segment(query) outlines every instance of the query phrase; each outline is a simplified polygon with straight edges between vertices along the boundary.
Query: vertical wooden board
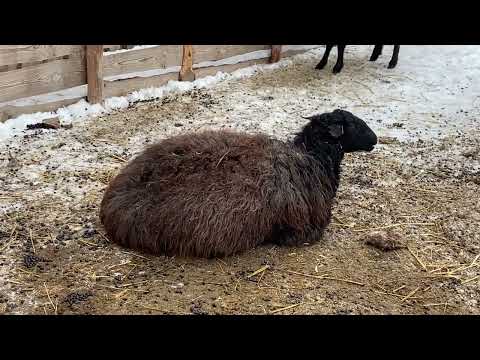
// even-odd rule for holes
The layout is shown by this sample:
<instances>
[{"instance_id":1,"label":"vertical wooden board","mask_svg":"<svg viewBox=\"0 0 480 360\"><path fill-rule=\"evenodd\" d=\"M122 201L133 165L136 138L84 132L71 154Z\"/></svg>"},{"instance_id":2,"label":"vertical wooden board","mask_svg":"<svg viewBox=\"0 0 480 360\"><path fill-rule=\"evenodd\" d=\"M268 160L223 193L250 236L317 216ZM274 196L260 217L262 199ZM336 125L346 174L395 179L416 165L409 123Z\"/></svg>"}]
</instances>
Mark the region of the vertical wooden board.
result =
<instances>
[{"instance_id":1,"label":"vertical wooden board","mask_svg":"<svg viewBox=\"0 0 480 360\"><path fill-rule=\"evenodd\" d=\"M85 49L84 45L0 45L0 67L6 65L14 65L22 63L35 63L50 59L60 58L66 55L78 56L82 57L84 53Z\"/></svg>"},{"instance_id":2,"label":"vertical wooden board","mask_svg":"<svg viewBox=\"0 0 480 360\"><path fill-rule=\"evenodd\" d=\"M0 72L0 102L3 102L52 92L86 84L85 59L76 57L69 59L61 59L38 64L15 70Z\"/></svg>"},{"instance_id":3,"label":"vertical wooden board","mask_svg":"<svg viewBox=\"0 0 480 360\"><path fill-rule=\"evenodd\" d=\"M282 45L272 45L270 61L270 63L274 63L279 61L281 57L281 53Z\"/></svg>"},{"instance_id":4,"label":"vertical wooden board","mask_svg":"<svg viewBox=\"0 0 480 360\"><path fill-rule=\"evenodd\" d=\"M195 74L192 69L193 65L193 54L192 45L183 45L183 53L181 69L179 75L179 80L182 81L191 81L195 80Z\"/></svg>"},{"instance_id":5,"label":"vertical wooden board","mask_svg":"<svg viewBox=\"0 0 480 360\"><path fill-rule=\"evenodd\" d=\"M88 87L87 96L88 102L94 104L99 103L103 101L103 90L104 86L103 77L103 45L87 45L86 50L87 81Z\"/></svg>"}]
</instances>

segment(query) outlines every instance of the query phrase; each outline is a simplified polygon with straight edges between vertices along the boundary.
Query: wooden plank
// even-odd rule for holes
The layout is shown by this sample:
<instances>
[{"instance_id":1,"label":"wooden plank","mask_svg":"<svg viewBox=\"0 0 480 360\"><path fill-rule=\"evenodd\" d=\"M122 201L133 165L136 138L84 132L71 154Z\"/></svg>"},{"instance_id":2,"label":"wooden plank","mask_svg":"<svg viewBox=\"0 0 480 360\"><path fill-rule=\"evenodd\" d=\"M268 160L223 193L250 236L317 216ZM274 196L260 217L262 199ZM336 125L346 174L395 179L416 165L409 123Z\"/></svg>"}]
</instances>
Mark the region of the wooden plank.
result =
<instances>
[{"instance_id":1,"label":"wooden plank","mask_svg":"<svg viewBox=\"0 0 480 360\"><path fill-rule=\"evenodd\" d=\"M281 57L281 50L282 46L280 45L272 45L271 52L270 63L274 63L279 61Z\"/></svg>"},{"instance_id":2,"label":"wooden plank","mask_svg":"<svg viewBox=\"0 0 480 360\"><path fill-rule=\"evenodd\" d=\"M5 71L9 71L17 69L19 69L31 66L49 62L52 61L64 59L67 59L71 57L71 55L66 55L64 56L60 56L60 57L37 61L25 63L21 63L8 65L4 65L0 66L0 72Z\"/></svg>"},{"instance_id":3,"label":"wooden plank","mask_svg":"<svg viewBox=\"0 0 480 360\"><path fill-rule=\"evenodd\" d=\"M121 45L104 45L104 51L113 51L121 49Z\"/></svg>"},{"instance_id":4,"label":"wooden plank","mask_svg":"<svg viewBox=\"0 0 480 360\"><path fill-rule=\"evenodd\" d=\"M193 59L195 64L206 61L216 61L235 56L240 55L251 52L261 50L266 50L270 49L270 45L193 45Z\"/></svg>"},{"instance_id":5,"label":"wooden plank","mask_svg":"<svg viewBox=\"0 0 480 360\"><path fill-rule=\"evenodd\" d=\"M68 55L74 55L82 57L84 52L84 45L0 45L0 66L17 64L22 63L33 63L54 58L59 58Z\"/></svg>"},{"instance_id":6,"label":"wooden plank","mask_svg":"<svg viewBox=\"0 0 480 360\"><path fill-rule=\"evenodd\" d=\"M12 71L0 72L0 102L4 102L21 98L33 96L48 93L73 87L86 84L85 58L81 57L73 57L75 58L62 59L30 66Z\"/></svg>"},{"instance_id":7,"label":"wooden plank","mask_svg":"<svg viewBox=\"0 0 480 360\"><path fill-rule=\"evenodd\" d=\"M178 80L179 72L174 72L165 74L148 77L137 77L128 79L112 81L105 81L105 85L104 94L105 98L115 96L123 96L135 90L137 90L152 87L157 87L161 86L165 84L171 80Z\"/></svg>"},{"instance_id":8,"label":"wooden plank","mask_svg":"<svg viewBox=\"0 0 480 360\"><path fill-rule=\"evenodd\" d=\"M68 99L51 102L47 103L30 105L22 106L17 106L9 105L0 107L0 122L3 122L11 118L13 118L23 114L29 114L39 112L45 112L54 111L59 108L73 104L79 101L85 97L77 97L79 98Z\"/></svg>"},{"instance_id":9,"label":"wooden plank","mask_svg":"<svg viewBox=\"0 0 480 360\"><path fill-rule=\"evenodd\" d=\"M104 56L104 75L105 77L149 70L158 69L181 65L182 57L182 45L161 45L161 46L118 53Z\"/></svg>"},{"instance_id":10,"label":"wooden plank","mask_svg":"<svg viewBox=\"0 0 480 360\"><path fill-rule=\"evenodd\" d=\"M104 88L103 73L103 45L87 45L86 50L87 83L88 85L87 96L88 102L92 104L101 103L103 100L103 92Z\"/></svg>"},{"instance_id":11,"label":"wooden plank","mask_svg":"<svg viewBox=\"0 0 480 360\"><path fill-rule=\"evenodd\" d=\"M12 64L10 65L0 65L0 72L10 71L13 70L17 69L17 64L12 65Z\"/></svg>"},{"instance_id":12,"label":"wooden plank","mask_svg":"<svg viewBox=\"0 0 480 360\"><path fill-rule=\"evenodd\" d=\"M259 59L251 60L235 64L216 66L201 68L196 69L196 78L206 77L204 76L215 75L219 71L230 73L238 69L258 64L265 64L269 62L269 58L263 58Z\"/></svg>"},{"instance_id":13,"label":"wooden plank","mask_svg":"<svg viewBox=\"0 0 480 360\"><path fill-rule=\"evenodd\" d=\"M181 69L179 75L179 80L182 81L194 81L195 79L195 74L192 69L193 64L193 60L192 45L183 45L183 53Z\"/></svg>"}]
</instances>

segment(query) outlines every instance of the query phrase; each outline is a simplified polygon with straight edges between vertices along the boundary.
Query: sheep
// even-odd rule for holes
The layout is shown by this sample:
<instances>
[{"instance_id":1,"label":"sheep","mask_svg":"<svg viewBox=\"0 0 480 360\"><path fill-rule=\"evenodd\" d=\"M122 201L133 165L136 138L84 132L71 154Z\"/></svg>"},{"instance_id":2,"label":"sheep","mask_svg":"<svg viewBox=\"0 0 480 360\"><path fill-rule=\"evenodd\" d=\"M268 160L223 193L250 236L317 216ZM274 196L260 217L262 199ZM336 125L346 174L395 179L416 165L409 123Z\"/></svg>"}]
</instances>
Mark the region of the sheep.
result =
<instances>
[{"instance_id":1,"label":"sheep","mask_svg":"<svg viewBox=\"0 0 480 360\"><path fill-rule=\"evenodd\" d=\"M100 218L109 239L118 244L147 253L170 256L211 258L229 256L251 249L263 243L291 246L317 242L330 222L332 204L340 181L340 165L345 153L357 151L372 151L377 142L377 137L364 121L347 111L337 109L333 112L311 116L301 132L287 143L262 134L249 134L232 131L205 131L197 133L188 133L169 138L152 145L131 161L107 186L100 208Z\"/></svg>"},{"instance_id":2,"label":"sheep","mask_svg":"<svg viewBox=\"0 0 480 360\"><path fill-rule=\"evenodd\" d=\"M340 73L343 67L344 52L346 45L337 45L337 61L333 69L334 74ZM324 68L328 61L329 55L334 45L327 45L323 56L320 62L317 64L316 69L320 70ZM400 45L394 45L393 54L388 66L389 69L395 68L397 64L400 47ZM382 53L383 45L375 45L371 56L369 61L376 61Z\"/></svg>"}]
</instances>

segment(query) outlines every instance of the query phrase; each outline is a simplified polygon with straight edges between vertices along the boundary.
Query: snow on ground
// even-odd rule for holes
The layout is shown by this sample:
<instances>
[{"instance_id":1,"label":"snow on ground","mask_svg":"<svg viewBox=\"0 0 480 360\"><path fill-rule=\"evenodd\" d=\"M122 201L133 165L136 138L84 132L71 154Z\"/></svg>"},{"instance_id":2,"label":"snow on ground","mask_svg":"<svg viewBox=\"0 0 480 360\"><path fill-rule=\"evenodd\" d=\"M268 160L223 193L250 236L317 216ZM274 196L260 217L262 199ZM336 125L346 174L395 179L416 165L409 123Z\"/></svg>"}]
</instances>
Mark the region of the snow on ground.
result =
<instances>
[{"instance_id":1,"label":"snow on ground","mask_svg":"<svg viewBox=\"0 0 480 360\"><path fill-rule=\"evenodd\" d=\"M241 69L231 74L220 73L191 83L173 81L160 88L143 89L124 97L107 99L104 105L91 106L83 101L52 113L25 115L0 125L0 218L21 209L27 212L50 208L55 218L41 220L54 237L57 230L51 222L79 213L89 224L96 220L95 211L101 191L112 174L127 160L156 140L188 131L228 128L252 132L264 132L281 139L290 138L307 121L301 117L342 107L364 119L382 138L403 144L399 147L380 144L374 153L403 162L398 171L374 180L378 189L392 189L405 184L405 176L433 185L427 173L435 172L460 184L471 181L462 192L473 191L480 171L479 141L480 95L480 46L402 46L397 69L386 69L392 49L386 46L382 57L374 63L368 61L373 46L348 46L345 55L345 67L340 75L330 73L336 59L334 51L326 68L322 72L314 69L324 50L315 49L277 63ZM20 247L7 247L0 241L0 291L5 288L5 296L13 299L16 293L7 283L21 251ZM478 229L473 227L479 216L472 209L478 204L467 204L471 209L458 209L468 221L457 236L478 252ZM24 131L25 125L58 115L61 123L73 123L73 129ZM360 196L365 189L357 184L352 184L353 197ZM45 239L37 239L37 250L53 246ZM346 166L350 181L355 175L363 182L363 174L355 174ZM370 157L355 154L356 167L363 166L359 160ZM387 216L393 209L383 209L382 217ZM91 211L81 210L86 206L93 206ZM3 228L3 234L9 233L13 229ZM44 216L49 216L49 210L44 210ZM64 206L60 212L55 206Z\"/></svg>"},{"instance_id":2,"label":"snow on ground","mask_svg":"<svg viewBox=\"0 0 480 360\"><path fill-rule=\"evenodd\" d=\"M346 107L350 106L352 101L361 102L355 105L357 111L373 119L378 113L376 107L384 107L379 103L390 102L389 110L398 118L409 116L413 106L416 114L429 115L428 120L408 119L409 128L399 128L397 123L383 119L389 127L388 134L403 140L419 137L435 137L444 135L473 122L473 115L468 109L474 107L480 96L480 84L476 80L480 71L478 46L403 46L401 61L396 70L388 72L376 64L372 64L367 61L371 48L367 46L349 46L347 50L346 60L347 64L342 75L331 78L326 101L335 102ZM20 133L26 126L48 118L59 116L61 122L65 123L105 114L117 109L122 109L135 102L161 98L168 94L188 91L194 88L211 87L220 81L238 79L252 75L259 71L269 71L293 64L294 60L287 58L276 64L255 66L238 70L231 74L220 73L191 82L170 81L166 86L136 91L125 97L117 97L106 99L104 106L96 105L91 106L85 100L53 112L23 115L0 124L0 142ZM198 64L197 67L228 64L264 57L264 50L234 57L216 62ZM346 93L337 92L345 78L345 73L360 72L363 77L368 77L367 83L361 78L353 79L352 88ZM295 57L296 61L318 58L323 50L318 48ZM62 98L81 96L86 90L85 86L61 92ZM152 71L169 72L179 70L171 68L124 75L129 77L136 76L152 76ZM305 46L290 46L287 50L305 49ZM349 61L354 53L354 62ZM381 125L375 128L382 131ZM335 58L334 51L331 60Z\"/></svg>"}]
</instances>

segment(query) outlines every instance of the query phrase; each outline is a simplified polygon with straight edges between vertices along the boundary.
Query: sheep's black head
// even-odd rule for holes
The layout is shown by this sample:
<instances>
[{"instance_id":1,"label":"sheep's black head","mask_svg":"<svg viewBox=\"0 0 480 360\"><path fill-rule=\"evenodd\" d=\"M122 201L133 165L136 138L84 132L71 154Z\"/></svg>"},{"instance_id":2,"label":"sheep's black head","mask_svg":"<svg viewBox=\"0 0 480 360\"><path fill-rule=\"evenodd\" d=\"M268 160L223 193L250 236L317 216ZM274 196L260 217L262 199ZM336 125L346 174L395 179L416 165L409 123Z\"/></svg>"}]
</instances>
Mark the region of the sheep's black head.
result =
<instances>
[{"instance_id":1,"label":"sheep's black head","mask_svg":"<svg viewBox=\"0 0 480 360\"><path fill-rule=\"evenodd\" d=\"M372 151L377 143L377 136L364 121L347 111L338 109L332 112L316 115L306 118L310 120L310 124L306 125L303 131L304 140L309 141L321 141L329 143L339 143L345 152L366 151Z\"/></svg>"}]
</instances>

